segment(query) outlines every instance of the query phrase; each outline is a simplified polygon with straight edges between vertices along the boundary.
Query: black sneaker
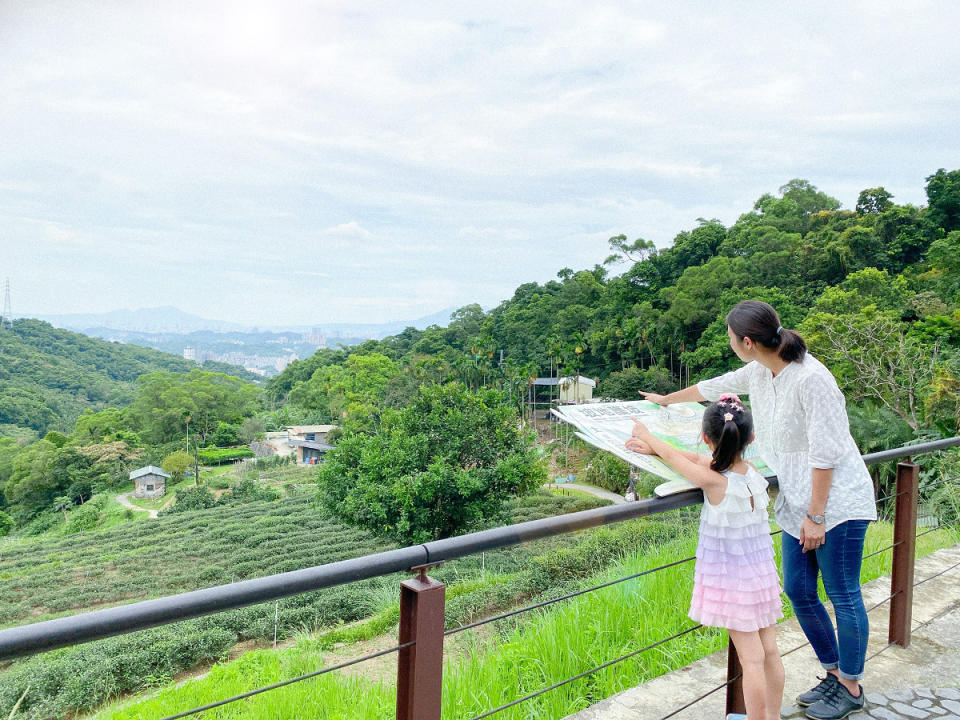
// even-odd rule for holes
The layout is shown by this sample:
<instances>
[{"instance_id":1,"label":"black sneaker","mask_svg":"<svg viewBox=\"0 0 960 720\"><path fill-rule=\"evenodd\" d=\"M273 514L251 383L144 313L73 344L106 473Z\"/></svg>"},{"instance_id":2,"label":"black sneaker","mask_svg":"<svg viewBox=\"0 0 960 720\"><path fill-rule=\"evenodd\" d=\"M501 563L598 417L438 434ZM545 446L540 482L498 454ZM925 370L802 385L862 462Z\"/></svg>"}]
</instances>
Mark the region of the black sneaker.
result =
<instances>
[{"instance_id":1,"label":"black sneaker","mask_svg":"<svg viewBox=\"0 0 960 720\"><path fill-rule=\"evenodd\" d=\"M818 676L820 683L815 687L801 694L796 697L796 703L802 707L807 707L822 699L829 689L835 684L839 684L836 676L831 673L827 673L825 677L821 678Z\"/></svg>"},{"instance_id":2,"label":"black sneaker","mask_svg":"<svg viewBox=\"0 0 960 720\"><path fill-rule=\"evenodd\" d=\"M805 713L807 717L813 720L841 720L854 712L863 711L865 701L862 687L860 687L860 693L859 697L853 697L850 692L837 680L826 693L823 698L807 708Z\"/></svg>"}]
</instances>

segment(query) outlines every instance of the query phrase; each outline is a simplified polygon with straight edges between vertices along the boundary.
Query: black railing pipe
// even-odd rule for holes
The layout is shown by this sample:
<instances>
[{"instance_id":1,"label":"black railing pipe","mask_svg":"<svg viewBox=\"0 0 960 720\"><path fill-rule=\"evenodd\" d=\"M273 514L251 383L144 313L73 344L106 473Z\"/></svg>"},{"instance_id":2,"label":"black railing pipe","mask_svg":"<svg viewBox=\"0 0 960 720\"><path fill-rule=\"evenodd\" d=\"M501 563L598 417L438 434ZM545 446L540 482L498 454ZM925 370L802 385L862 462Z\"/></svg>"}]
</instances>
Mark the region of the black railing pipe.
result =
<instances>
[{"instance_id":1,"label":"black railing pipe","mask_svg":"<svg viewBox=\"0 0 960 720\"><path fill-rule=\"evenodd\" d=\"M868 465L905 458L960 446L960 436L896 448L863 455L863 460Z\"/></svg>"},{"instance_id":2,"label":"black railing pipe","mask_svg":"<svg viewBox=\"0 0 960 720\"><path fill-rule=\"evenodd\" d=\"M171 623L343 584L403 571L426 562L426 552L422 546L414 546L289 572L189 592L41 622L0 630L0 661Z\"/></svg>"}]
</instances>

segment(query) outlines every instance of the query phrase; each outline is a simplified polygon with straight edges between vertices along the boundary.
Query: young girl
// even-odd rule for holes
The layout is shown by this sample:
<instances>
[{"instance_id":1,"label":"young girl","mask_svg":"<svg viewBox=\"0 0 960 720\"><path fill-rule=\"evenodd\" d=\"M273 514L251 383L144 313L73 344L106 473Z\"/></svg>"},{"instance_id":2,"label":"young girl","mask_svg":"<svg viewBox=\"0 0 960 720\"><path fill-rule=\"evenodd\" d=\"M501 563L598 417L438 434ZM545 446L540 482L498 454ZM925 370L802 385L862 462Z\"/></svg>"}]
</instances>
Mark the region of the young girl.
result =
<instances>
[{"instance_id":1,"label":"young girl","mask_svg":"<svg viewBox=\"0 0 960 720\"><path fill-rule=\"evenodd\" d=\"M747 715L730 715L727 719L747 717L751 720L779 720L784 683L784 670L775 639L775 623L783 617L779 583L768 521L766 481L755 468L742 460L742 453L753 438L753 419L736 395L723 395L703 412L702 437L712 451L712 458L679 450L656 437L636 419L632 438L626 442L627 448L642 453L658 455L704 492L693 593L689 615L695 622L727 629L737 651L743 670L743 689Z\"/></svg>"}]
</instances>

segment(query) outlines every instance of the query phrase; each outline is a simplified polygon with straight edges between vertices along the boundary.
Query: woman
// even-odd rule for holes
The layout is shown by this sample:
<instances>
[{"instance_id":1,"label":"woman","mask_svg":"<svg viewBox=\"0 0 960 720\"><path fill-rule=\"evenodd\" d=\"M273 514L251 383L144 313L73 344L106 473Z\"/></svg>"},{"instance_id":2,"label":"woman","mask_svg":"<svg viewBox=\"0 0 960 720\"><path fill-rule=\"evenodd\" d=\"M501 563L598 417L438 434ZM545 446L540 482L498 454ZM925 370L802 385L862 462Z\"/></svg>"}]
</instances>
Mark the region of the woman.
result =
<instances>
[{"instance_id":1,"label":"woman","mask_svg":"<svg viewBox=\"0 0 960 720\"><path fill-rule=\"evenodd\" d=\"M774 307L760 301L742 301L726 316L731 349L746 366L668 395L641 393L649 400L665 405L687 401L717 400L723 393L748 394L755 422L756 440L762 457L777 474L780 488L774 507L776 520L782 529L782 564L785 591L801 626L827 674L816 687L796 698L814 720L837 720L864 707L863 690L859 683L863 676L869 625L859 585L864 537L868 523L877 518L873 484L850 432L843 396L827 367L806 352L806 343L798 333L783 328ZM818 573L834 607L837 623L836 631L817 593Z\"/></svg>"}]
</instances>

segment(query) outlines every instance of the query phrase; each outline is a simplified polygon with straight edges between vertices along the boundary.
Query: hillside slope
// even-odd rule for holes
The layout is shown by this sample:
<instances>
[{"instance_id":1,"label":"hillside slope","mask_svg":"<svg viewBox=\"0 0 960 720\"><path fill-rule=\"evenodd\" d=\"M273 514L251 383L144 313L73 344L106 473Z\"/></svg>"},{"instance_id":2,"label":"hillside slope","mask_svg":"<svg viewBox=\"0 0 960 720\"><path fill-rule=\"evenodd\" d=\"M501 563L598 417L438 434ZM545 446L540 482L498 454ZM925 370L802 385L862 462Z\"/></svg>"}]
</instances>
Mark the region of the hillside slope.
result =
<instances>
[{"instance_id":1,"label":"hillside slope","mask_svg":"<svg viewBox=\"0 0 960 720\"><path fill-rule=\"evenodd\" d=\"M131 401L133 383L142 374L161 370L186 373L197 367L195 363L173 355L137 346L114 343L57 328L36 319L17 319L11 328L0 328L0 435L13 434L28 428L42 434L51 429L69 431L80 414L87 408L100 409L109 405L122 406ZM215 369L249 379L253 376L241 369L218 364Z\"/></svg>"}]
</instances>

